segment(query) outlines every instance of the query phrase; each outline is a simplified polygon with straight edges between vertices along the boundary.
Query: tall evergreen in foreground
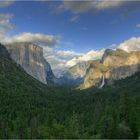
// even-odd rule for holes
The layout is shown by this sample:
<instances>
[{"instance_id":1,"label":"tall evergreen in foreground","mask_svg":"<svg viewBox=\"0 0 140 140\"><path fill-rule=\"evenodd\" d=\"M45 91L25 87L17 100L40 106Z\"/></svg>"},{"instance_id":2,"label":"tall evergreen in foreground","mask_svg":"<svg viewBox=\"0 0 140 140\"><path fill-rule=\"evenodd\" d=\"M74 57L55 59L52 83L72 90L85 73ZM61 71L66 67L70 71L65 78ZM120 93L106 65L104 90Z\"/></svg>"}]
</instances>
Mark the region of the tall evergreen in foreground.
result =
<instances>
[{"instance_id":1,"label":"tall evergreen in foreground","mask_svg":"<svg viewBox=\"0 0 140 140\"><path fill-rule=\"evenodd\" d=\"M114 86L110 87L106 87L101 90L90 88L92 89L84 90L80 91L67 88L59 87L48 87L42 84L24 72L22 68L12 61L8 53L3 45L0 45L0 138L68 138L104 138L108 139L117 138L117 139L122 138L136 138L140 137L140 83L140 72L131 77L120 81L117 81Z\"/></svg>"}]
</instances>

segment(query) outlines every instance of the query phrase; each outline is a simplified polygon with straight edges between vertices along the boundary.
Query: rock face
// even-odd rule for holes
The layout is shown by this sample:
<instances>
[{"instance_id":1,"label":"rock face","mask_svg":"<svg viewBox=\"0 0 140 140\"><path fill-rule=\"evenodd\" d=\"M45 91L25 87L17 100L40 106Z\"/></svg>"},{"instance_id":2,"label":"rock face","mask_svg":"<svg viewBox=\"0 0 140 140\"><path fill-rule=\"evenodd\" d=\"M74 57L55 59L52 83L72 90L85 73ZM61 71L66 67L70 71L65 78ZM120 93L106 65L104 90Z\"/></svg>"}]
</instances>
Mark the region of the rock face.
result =
<instances>
[{"instance_id":1,"label":"rock face","mask_svg":"<svg viewBox=\"0 0 140 140\"><path fill-rule=\"evenodd\" d=\"M84 82L84 78L87 70L90 65L90 61L82 61L84 62L80 62L73 66L67 69L62 75L59 79L59 83L61 83L61 85L76 86L78 86Z\"/></svg>"},{"instance_id":2,"label":"rock face","mask_svg":"<svg viewBox=\"0 0 140 140\"><path fill-rule=\"evenodd\" d=\"M12 43L14 44L10 44L6 45L6 47L12 59L18 64L30 75L37 79L43 83L48 84L52 83L54 78L54 75L48 62L44 59L43 54L43 49L40 47L36 45L29 43Z\"/></svg>"},{"instance_id":3,"label":"rock face","mask_svg":"<svg viewBox=\"0 0 140 140\"><path fill-rule=\"evenodd\" d=\"M81 85L81 88L87 88L91 86L91 85L94 86L92 85L96 86L99 86L99 84L101 81L103 74L104 74L108 71L107 67L106 67L99 62L93 61L90 65L88 69L87 70L84 81L84 84Z\"/></svg>"},{"instance_id":4,"label":"rock face","mask_svg":"<svg viewBox=\"0 0 140 140\"><path fill-rule=\"evenodd\" d=\"M82 89L89 88L93 86L99 87L103 87L106 84L113 84L114 81L117 80L123 79L130 76L134 74L138 71L140 70L140 52L134 52L128 53L124 51L119 49L115 50L107 49L109 50L106 50L100 62L98 62L92 61L86 72L84 82L80 87Z\"/></svg>"},{"instance_id":5,"label":"rock face","mask_svg":"<svg viewBox=\"0 0 140 140\"><path fill-rule=\"evenodd\" d=\"M68 75L74 79L81 78L83 78L85 75L87 70L90 65L91 62L89 61L83 61L85 62L80 62L78 63L74 66L68 69L70 70L67 71L67 75Z\"/></svg>"},{"instance_id":6,"label":"rock face","mask_svg":"<svg viewBox=\"0 0 140 140\"><path fill-rule=\"evenodd\" d=\"M125 64L127 61L130 55L130 54L124 51L119 49L115 50L107 49L104 53L104 54L101 60L101 63L105 65L104 66L119 67L125 65Z\"/></svg>"}]
</instances>

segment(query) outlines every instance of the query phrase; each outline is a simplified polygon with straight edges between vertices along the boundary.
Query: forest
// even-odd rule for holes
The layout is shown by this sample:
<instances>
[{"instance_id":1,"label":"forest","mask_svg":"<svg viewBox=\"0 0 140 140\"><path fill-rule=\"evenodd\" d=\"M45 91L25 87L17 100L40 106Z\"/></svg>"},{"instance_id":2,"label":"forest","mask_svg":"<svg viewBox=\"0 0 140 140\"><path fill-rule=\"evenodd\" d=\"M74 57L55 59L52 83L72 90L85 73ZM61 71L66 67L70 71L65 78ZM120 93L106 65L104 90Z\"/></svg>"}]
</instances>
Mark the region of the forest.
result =
<instances>
[{"instance_id":1,"label":"forest","mask_svg":"<svg viewBox=\"0 0 140 140\"><path fill-rule=\"evenodd\" d=\"M32 138L39 139L55 139L55 138L59 139L63 138L68 139L82 139L86 138L97 139L138 139L140 136L140 87L140 72L131 77L127 78L123 80L117 81L111 86L107 86L102 89L91 88L86 90L80 90L67 87L50 87L42 84L24 72L24 70L14 62L10 59L9 55L5 49L1 44L0 46L0 139L9 139L7 138L14 139L27 139L25 138L34 139Z\"/></svg>"}]
</instances>

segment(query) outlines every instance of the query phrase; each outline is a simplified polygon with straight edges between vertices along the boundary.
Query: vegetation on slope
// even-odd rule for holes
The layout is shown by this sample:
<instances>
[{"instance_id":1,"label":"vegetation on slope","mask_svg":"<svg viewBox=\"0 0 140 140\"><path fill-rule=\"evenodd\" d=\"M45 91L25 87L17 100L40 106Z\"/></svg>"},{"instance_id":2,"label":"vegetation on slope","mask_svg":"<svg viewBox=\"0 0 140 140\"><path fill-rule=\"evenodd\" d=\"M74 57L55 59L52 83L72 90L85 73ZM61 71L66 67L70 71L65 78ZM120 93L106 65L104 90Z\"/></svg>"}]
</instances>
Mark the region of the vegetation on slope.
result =
<instances>
[{"instance_id":1,"label":"vegetation on slope","mask_svg":"<svg viewBox=\"0 0 140 140\"><path fill-rule=\"evenodd\" d=\"M10 59L9 55L5 49L1 44L0 46L0 138L138 138L140 135L140 86L139 87L140 79L140 73L137 74L127 79L116 82L113 87L107 87L101 90L95 89L81 90L74 90L67 88L48 87L42 84L27 74L18 66Z\"/></svg>"}]
</instances>

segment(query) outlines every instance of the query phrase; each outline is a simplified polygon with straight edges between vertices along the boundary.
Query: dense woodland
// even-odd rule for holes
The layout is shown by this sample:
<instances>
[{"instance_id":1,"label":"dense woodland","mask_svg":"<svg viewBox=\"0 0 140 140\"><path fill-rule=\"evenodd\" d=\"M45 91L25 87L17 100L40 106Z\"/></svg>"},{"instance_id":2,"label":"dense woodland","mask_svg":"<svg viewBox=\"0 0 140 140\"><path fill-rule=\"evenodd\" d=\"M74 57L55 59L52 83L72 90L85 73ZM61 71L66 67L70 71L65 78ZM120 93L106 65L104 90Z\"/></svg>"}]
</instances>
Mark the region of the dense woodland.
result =
<instances>
[{"instance_id":1,"label":"dense woodland","mask_svg":"<svg viewBox=\"0 0 140 140\"><path fill-rule=\"evenodd\" d=\"M68 138L66 139L74 138L72 139L81 138L105 138L109 139L114 138L136 138L140 137L140 72L131 77L124 80L118 81L112 86L103 88L101 90L93 88L86 90L75 90L71 88L59 87L48 87L42 84L24 72L24 70L10 59L9 55L5 49L1 44L0 47L0 138Z\"/></svg>"}]
</instances>

